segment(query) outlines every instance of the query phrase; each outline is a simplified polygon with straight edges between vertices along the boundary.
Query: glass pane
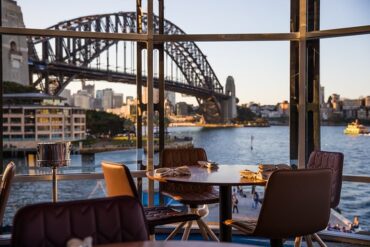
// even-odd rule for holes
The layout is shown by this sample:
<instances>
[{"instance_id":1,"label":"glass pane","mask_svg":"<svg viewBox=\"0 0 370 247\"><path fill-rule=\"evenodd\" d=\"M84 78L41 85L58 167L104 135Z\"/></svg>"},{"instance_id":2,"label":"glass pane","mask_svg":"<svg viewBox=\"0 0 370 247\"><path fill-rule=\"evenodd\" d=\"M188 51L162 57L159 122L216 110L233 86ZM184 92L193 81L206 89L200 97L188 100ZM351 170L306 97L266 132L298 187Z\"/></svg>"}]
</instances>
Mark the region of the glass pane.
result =
<instances>
[{"instance_id":1,"label":"glass pane","mask_svg":"<svg viewBox=\"0 0 370 247\"><path fill-rule=\"evenodd\" d=\"M225 1L203 0L201 1L189 0L187 1L165 1L165 18L187 33L242 33L289 32L290 22L290 0L271 1L267 0L259 1L253 1L233 0ZM135 1L129 1L111 0L102 2L95 0L87 5L85 1L79 0L76 1L68 0L62 3L56 2L52 4L46 0L39 0L31 2L24 0L17 1L23 13L24 25L29 28L45 28L50 27L58 23L84 16L89 16L99 14L104 14L135 11ZM157 3L155 0L154 12L158 14L157 7ZM144 0L143 11L146 12L146 4ZM38 5L38 11L34 11L34 5ZM39 13L43 13L41 18Z\"/></svg>"},{"instance_id":2,"label":"glass pane","mask_svg":"<svg viewBox=\"0 0 370 247\"><path fill-rule=\"evenodd\" d=\"M359 26L366 25L370 25L370 14L369 16L370 2L367 0L321 0L320 3L321 7L320 12L320 30L329 29L342 28Z\"/></svg>"}]
</instances>

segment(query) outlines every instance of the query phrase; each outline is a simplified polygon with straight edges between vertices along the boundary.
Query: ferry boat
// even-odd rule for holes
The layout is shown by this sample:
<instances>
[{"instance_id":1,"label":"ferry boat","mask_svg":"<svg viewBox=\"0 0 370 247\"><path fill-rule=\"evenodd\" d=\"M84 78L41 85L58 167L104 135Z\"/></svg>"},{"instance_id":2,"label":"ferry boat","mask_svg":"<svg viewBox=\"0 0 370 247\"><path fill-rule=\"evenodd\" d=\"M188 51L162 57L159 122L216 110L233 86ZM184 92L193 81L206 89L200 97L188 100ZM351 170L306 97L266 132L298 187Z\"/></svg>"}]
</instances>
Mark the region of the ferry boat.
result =
<instances>
[{"instance_id":1,"label":"ferry boat","mask_svg":"<svg viewBox=\"0 0 370 247\"><path fill-rule=\"evenodd\" d=\"M360 124L358 120L354 121L356 122L349 123L346 129L344 130L344 134L358 135L359 134L369 134L370 132L364 125Z\"/></svg>"}]
</instances>

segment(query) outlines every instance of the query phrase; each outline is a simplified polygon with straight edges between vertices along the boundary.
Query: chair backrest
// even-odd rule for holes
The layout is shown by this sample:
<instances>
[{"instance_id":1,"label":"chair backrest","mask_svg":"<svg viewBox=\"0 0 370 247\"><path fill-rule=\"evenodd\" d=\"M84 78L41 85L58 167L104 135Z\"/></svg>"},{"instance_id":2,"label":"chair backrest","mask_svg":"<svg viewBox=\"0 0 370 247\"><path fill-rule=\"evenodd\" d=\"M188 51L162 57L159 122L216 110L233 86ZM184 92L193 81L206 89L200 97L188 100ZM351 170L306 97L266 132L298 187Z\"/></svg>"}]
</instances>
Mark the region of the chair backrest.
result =
<instances>
[{"instance_id":1,"label":"chair backrest","mask_svg":"<svg viewBox=\"0 0 370 247\"><path fill-rule=\"evenodd\" d=\"M197 161L207 161L207 156L205 150L202 148L168 148L163 150L162 154L162 158L161 167L177 167L186 165L187 166L191 166L198 165ZM181 193L182 192L197 192L212 191L214 187L210 186L198 185L194 185L186 184L186 185L174 183L160 183L160 189L161 191Z\"/></svg>"},{"instance_id":2,"label":"chair backrest","mask_svg":"<svg viewBox=\"0 0 370 247\"><path fill-rule=\"evenodd\" d=\"M133 179L129 170L124 164L115 163L113 162L103 161L101 162L104 178L106 184L107 196L115 196L126 195L135 197L139 198Z\"/></svg>"},{"instance_id":3,"label":"chair backrest","mask_svg":"<svg viewBox=\"0 0 370 247\"><path fill-rule=\"evenodd\" d=\"M331 169L305 169L303 170L278 170L271 175L268 181L263 203L261 209L256 228L254 232L255 235L276 239L298 236L302 236L320 231L326 227L329 220L330 212L330 196L331 192L330 185L332 173Z\"/></svg>"},{"instance_id":4,"label":"chair backrest","mask_svg":"<svg viewBox=\"0 0 370 247\"><path fill-rule=\"evenodd\" d=\"M313 151L310 155L308 163L307 168L311 169L324 168L328 168L332 169L333 173L331 187L332 191L331 198L331 208L337 207L340 201L341 190L342 184L343 162L344 157L342 153L337 152L317 151Z\"/></svg>"},{"instance_id":5,"label":"chair backrest","mask_svg":"<svg viewBox=\"0 0 370 247\"><path fill-rule=\"evenodd\" d=\"M162 154L162 160L161 167L176 167L186 165L188 166L197 165L197 161L207 161L207 156L205 150L202 148L169 148L164 150Z\"/></svg>"},{"instance_id":6,"label":"chair backrest","mask_svg":"<svg viewBox=\"0 0 370 247\"><path fill-rule=\"evenodd\" d=\"M14 218L12 234L12 246L19 247L25 247L29 246L38 247L46 246L65 247L67 242L72 238L84 239L85 237L92 236L94 245L120 242L139 241L148 240L148 232L144 213L141 204L137 199L130 196L121 196L78 201L74 201L51 203L45 203L29 205L20 209L16 214Z\"/></svg>"},{"instance_id":7,"label":"chair backrest","mask_svg":"<svg viewBox=\"0 0 370 247\"><path fill-rule=\"evenodd\" d=\"M14 177L15 173L16 165L12 162L11 162L7 164L7 165L2 176L0 188L0 224L2 224L9 195L12 181Z\"/></svg>"}]
</instances>

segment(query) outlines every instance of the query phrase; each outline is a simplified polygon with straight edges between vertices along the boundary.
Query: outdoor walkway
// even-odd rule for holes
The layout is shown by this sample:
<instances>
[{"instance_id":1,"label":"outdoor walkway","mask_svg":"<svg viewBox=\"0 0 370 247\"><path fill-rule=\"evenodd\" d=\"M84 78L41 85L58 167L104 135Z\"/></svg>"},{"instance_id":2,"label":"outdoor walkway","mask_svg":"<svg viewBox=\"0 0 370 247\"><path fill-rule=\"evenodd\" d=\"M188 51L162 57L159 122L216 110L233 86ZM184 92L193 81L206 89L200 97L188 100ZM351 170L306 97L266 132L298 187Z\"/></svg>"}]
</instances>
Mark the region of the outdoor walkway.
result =
<instances>
[{"instance_id":1,"label":"outdoor walkway","mask_svg":"<svg viewBox=\"0 0 370 247\"><path fill-rule=\"evenodd\" d=\"M257 219L260 211L261 206L260 202L255 210L252 206L253 204L253 200L251 192L251 187L244 187L249 189L246 189L243 190L245 197L244 197L237 193L238 203L238 214L235 209L235 211L233 214L233 219ZM206 219L207 222L218 222L219 220L219 205L217 204L211 204L213 205L209 205L209 214L207 218ZM259 189L258 192L260 196L260 197L264 194Z\"/></svg>"}]
</instances>

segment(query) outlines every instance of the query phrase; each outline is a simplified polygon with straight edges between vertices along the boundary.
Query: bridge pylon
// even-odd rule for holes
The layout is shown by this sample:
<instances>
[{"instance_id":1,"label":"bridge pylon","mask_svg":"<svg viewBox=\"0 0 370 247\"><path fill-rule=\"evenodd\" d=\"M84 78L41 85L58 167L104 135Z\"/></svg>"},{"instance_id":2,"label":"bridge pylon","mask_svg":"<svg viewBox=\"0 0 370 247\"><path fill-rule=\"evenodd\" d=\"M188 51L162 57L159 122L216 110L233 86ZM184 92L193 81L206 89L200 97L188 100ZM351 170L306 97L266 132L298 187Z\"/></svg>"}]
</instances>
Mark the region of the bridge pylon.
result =
<instances>
[{"instance_id":1,"label":"bridge pylon","mask_svg":"<svg viewBox=\"0 0 370 247\"><path fill-rule=\"evenodd\" d=\"M237 117L237 110L236 106L237 102L235 86L234 79L232 76L228 76L226 81L225 90L225 94L230 97L226 98L228 99L223 99L221 102L221 107L222 121L225 123L229 123L234 119Z\"/></svg>"}]
</instances>

